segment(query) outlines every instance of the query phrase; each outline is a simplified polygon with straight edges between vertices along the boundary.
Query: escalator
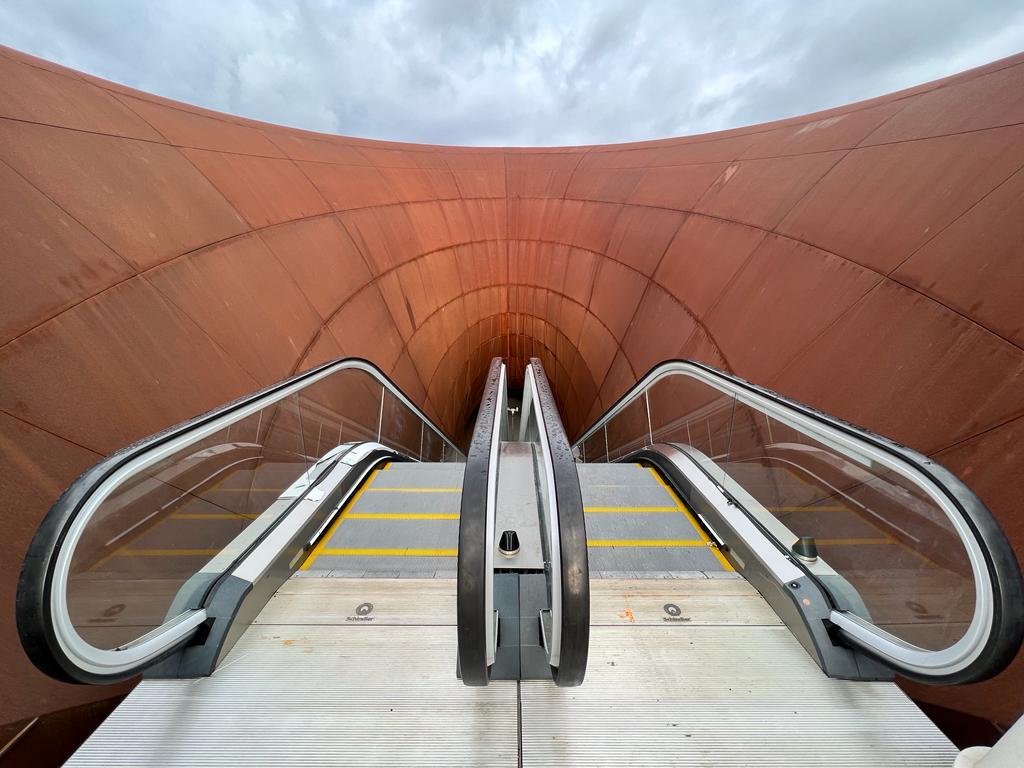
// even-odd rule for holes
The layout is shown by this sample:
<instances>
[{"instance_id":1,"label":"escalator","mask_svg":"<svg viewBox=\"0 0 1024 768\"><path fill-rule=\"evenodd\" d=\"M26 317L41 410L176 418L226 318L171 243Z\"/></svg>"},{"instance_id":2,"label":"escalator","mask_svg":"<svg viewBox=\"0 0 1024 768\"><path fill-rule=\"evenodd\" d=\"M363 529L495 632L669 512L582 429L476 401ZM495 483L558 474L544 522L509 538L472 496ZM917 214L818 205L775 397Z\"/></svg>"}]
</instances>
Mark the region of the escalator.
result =
<instances>
[{"instance_id":1,"label":"escalator","mask_svg":"<svg viewBox=\"0 0 1024 768\"><path fill-rule=\"evenodd\" d=\"M688 361L669 361L656 367L610 409L575 445L581 460L599 465L633 460L655 468L680 495L721 554L758 590L826 673L842 679L891 679L894 673L926 683L949 684L976 682L998 673L1016 655L1024 626L1020 570L1008 541L985 505L957 478L935 462L903 446L704 365Z\"/></svg>"},{"instance_id":2,"label":"escalator","mask_svg":"<svg viewBox=\"0 0 1024 768\"><path fill-rule=\"evenodd\" d=\"M893 683L896 675L943 686L995 676L1017 654L1024 629L1021 570L999 526L978 498L943 467L904 447L697 362L669 361L655 367L571 445L541 361L530 360L511 409L507 365L497 357L489 368L470 444L459 447L371 363L350 358L328 363L127 447L88 470L58 500L38 530L23 566L17 600L21 642L38 668L61 681L104 684L141 676L142 681L70 761L71 765L443 764L447 765L624 764L951 765L957 751Z\"/></svg>"}]
</instances>

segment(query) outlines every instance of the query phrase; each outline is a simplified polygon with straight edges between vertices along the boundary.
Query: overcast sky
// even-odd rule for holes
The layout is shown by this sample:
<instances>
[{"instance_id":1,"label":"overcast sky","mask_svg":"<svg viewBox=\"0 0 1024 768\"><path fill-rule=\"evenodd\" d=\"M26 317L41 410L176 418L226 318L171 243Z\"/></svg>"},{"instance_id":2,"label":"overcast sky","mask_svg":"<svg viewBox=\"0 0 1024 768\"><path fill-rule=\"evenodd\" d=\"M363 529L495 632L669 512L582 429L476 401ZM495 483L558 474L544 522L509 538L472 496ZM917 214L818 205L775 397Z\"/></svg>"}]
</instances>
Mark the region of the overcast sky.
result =
<instances>
[{"instance_id":1,"label":"overcast sky","mask_svg":"<svg viewBox=\"0 0 1024 768\"><path fill-rule=\"evenodd\" d=\"M483 145L553 145L638 140L705 132L805 113L878 95L944 76L1024 50L1024 2L1020 0L761 0L677 1L433 0L202 0L1 0L0 43L163 96L258 119L332 133L417 142Z\"/></svg>"}]
</instances>

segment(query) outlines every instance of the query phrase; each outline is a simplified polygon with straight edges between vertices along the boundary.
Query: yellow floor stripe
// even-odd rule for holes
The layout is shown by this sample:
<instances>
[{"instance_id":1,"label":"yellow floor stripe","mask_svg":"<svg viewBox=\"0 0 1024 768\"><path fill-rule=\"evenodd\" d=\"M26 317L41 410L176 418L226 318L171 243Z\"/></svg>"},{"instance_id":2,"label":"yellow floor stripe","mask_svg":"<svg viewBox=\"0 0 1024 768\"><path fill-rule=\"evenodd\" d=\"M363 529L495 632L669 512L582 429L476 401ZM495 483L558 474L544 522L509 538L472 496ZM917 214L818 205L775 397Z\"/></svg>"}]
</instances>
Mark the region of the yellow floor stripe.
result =
<instances>
[{"instance_id":1,"label":"yellow floor stripe","mask_svg":"<svg viewBox=\"0 0 1024 768\"><path fill-rule=\"evenodd\" d=\"M734 569L729 562L718 548L703 531L703 529L673 489L665 482L657 471L652 467L648 467L648 469L659 485L663 487L677 506L694 528L704 543L708 545L716 558L726 571L732 572Z\"/></svg>"},{"instance_id":2,"label":"yellow floor stripe","mask_svg":"<svg viewBox=\"0 0 1024 768\"><path fill-rule=\"evenodd\" d=\"M587 540L588 547L706 547L710 547L714 544L703 540Z\"/></svg>"},{"instance_id":3,"label":"yellow floor stripe","mask_svg":"<svg viewBox=\"0 0 1024 768\"><path fill-rule=\"evenodd\" d=\"M114 556L121 557L172 557L195 556L213 556L218 554L223 550L219 549L122 549Z\"/></svg>"},{"instance_id":4,"label":"yellow floor stripe","mask_svg":"<svg viewBox=\"0 0 1024 768\"><path fill-rule=\"evenodd\" d=\"M397 487L377 487L366 489L372 492L416 493L460 493L462 488L453 487L451 488L419 488Z\"/></svg>"},{"instance_id":5,"label":"yellow floor stripe","mask_svg":"<svg viewBox=\"0 0 1024 768\"><path fill-rule=\"evenodd\" d=\"M349 513L346 519L374 519L397 520L456 520L460 519L459 513Z\"/></svg>"},{"instance_id":6,"label":"yellow floor stripe","mask_svg":"<svg viewBox=\"0 0 1024 768\"><path fill-rule=\"evenodd\" d=\"M350 498L349 502L321 538L320 540L300 567L299 570L308 570L315 560L320 555L335 532L342 522L346 515L356 503L361 496L373 483L380 471L379 469L373 471L357 492Z\"/></svg>"},{"instance_id":7,"label":"yellow floor stripe","mask_svg":"<svg viewBox=\"0 0 1024 768\"><path fill-rule=\"evenodd\" d=\"M604 507L597 506L593 507L584 507L585 513L675 513L680 510L675 506L669 507L668 506L662 507L654 506L646 507L612 506Z\"/></svg>"},{"instance_id":8,"label":"yellow floor stripe","mask_svg":"<svg viewBox=\"0 0 1024 768\"><path fill-rule=\"evenodd\" d=\"M348 548L337 549L332 548L323 550L318 554L328 556L356 556L360 555L371 556L439 556L452 557L457 556L458 549L400 549Z\"/></svg>"}]
</instances>

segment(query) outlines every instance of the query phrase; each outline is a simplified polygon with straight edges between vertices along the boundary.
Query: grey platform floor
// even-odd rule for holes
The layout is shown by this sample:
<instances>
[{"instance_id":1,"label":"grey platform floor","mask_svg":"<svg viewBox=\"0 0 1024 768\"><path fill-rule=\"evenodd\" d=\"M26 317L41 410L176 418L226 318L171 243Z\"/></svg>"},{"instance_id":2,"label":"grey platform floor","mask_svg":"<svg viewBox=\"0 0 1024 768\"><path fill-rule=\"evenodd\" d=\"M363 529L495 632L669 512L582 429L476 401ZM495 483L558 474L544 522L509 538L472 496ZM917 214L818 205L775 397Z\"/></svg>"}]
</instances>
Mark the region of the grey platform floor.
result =
<instances>
[{"instance_id":1,"label":"grey platform floor","mask_svg":"<svg viewBox=\"0 0 1024 768\"><path fill-rule=\"evenodd\" d=\"M304 575L335 575L347 577L452 577L456 567L463 466L459 464L428 464L394 463L373 474L303 566ZM580 464L578 469L585 510L591 574L597 578L622 578L669 577L673 574L698 572L712 576L726 575L732 569L694 522L684 504L652 470L635 464Z\"/></svg>"},{"instance_id":2,"label":"grey platform floor","mask_svg":"<svg viewBox=\"0 0 1024 768\"><path fill-rule=\"evenodd\" d=\"M949 768L957 750L894 684L833 681L824 676L759 595L741 579L605 580L592 582L592 629L587 677L580 688L559 689L548 681L496 682L484 688L468 688L456 679L455 581L442 579L293 578L280 589L212 677L196 680L142 682L73 757L70 766L520 766L814 766ZM678 618L665 613L668 602L681 608Z\"/></svg>"},{"instance_id":3,"label":"grey platform floor","mask_svg":"<svg viewBox=\"0 0 1024 768\"><path fill-rule=\"evenodd\" d=\"M637 464L577 464L585 511L591 575L599 578L685 571L718 573L731 570L726 561L696 526L690 513L681 501L652 470Z\"/></svg>"},{"instance_id":4,"label":"grey platform floor","mask_svg":"<svg viewBox=\"0 0 1024 768\"><path fill-rule=\"evenodd\" d=\"M308 575L338 574L346 576L389 577L453 577L456 569L459 519L464 465L451 463L392 463L372 474L304 564L302 570Z\"/></svg>"}]
</instances>

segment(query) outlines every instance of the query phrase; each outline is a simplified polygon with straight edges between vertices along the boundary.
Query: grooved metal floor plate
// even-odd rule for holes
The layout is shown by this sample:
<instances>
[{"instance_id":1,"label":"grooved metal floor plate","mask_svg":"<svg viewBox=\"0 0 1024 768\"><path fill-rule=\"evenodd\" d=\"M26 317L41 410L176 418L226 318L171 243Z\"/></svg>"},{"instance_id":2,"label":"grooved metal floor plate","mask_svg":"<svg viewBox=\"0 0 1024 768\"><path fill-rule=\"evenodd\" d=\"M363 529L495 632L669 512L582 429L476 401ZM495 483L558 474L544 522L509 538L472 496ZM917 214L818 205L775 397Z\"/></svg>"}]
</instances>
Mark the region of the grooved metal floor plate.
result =
<instances>
[{"instance_id":1,"label":"grooved metal floor plate","mask_svg":"<svg viewBox=\"0 0 1024 768\"><path fill-rule=\"evenodd\" d=\"M143 682L71 759L71 766L413 766L761 766L950 768L957 751L894 684L841 682L827 679L754 590L742 579L707 579L696 573L694 578L592 581L592 627L587 678L580 688L560 689L548 682L523 682L518 703L515 682L495 682L485 688L467 688L454 677L456 583L452 580L298 578L287 581L213 677L199 680Z\"/></svg>"},{"instance_id":2,"label":"grooved metal floor plate","mask_svg":"<svg viewBox=\"0 0 1024 768\"><path fill-rule=\"evenodd\" d=\"M292 579L282 589L212 677L198 680L142 682L70 760L70 766L402 766L516 766L518 761L517 683L495 682L485 688L468 688L456 679L455 582L448 580L323 579Z\"/></svg>"},{"instance_id":3,"label":"grooved metal floor plate","mask_svg":"<svg viewBox=\"0 0 1024 768\"><path fill-rule=\"evenodd\" d=\"M587 678L580 688L562 689L537 681L521 683L523 766L774 766L820 768L824 766L950 768L958 751L895 684L845 682L827 679L787 629L745 581L696 579L682 580L592 582L593 613Z\"/></svg>"}]
</instances>

